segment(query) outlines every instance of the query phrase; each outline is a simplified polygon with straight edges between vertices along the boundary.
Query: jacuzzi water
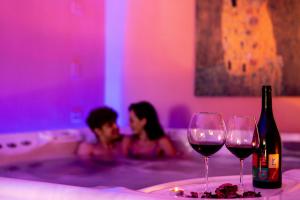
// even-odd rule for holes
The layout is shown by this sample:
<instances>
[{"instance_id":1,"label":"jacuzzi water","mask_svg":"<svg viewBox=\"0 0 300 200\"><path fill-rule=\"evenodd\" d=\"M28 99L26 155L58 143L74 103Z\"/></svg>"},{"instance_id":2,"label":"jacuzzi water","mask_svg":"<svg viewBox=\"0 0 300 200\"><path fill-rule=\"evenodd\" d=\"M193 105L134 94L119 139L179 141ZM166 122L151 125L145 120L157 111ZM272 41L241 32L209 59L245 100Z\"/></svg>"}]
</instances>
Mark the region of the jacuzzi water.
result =
<instances>
[{"instance_id":1,"label":"jacuzzi water","mask_svg":"<svg viewBox=\"0 0 300 200\"><path fill-rule=\"evenodd\" d=\"M140 189L146 187L171 181L193 178L204 177L204 166L202 157L195 154L192 158L169 159L161 160L139 160L121 159L109 161L90 159L82 159L75 156L63 158L39 161L35 160L11 164L0 167L0 176L14 178L64 184L87 187L108 186L121 186L133 189ZM214 176L237 175L239 172L239 160L232 155L218 155L218 153L209 160L209 176ZM300 168L300 156L285 154L283 157L283 171L296 168ZM251 156L245 162L244 174L251 174Z\"/></svg>"}]
</instances>

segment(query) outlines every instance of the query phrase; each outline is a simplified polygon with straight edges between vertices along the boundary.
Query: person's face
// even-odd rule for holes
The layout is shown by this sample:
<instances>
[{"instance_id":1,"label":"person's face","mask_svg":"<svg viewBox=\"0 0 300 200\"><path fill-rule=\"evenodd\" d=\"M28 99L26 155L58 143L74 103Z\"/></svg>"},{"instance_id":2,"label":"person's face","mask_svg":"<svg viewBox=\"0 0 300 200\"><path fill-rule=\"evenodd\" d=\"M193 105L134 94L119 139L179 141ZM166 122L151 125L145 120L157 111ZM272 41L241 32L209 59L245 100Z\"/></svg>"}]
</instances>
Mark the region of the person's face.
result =
<instances>
[{"instance_id":1,"label":"person's face","mask_svg":"<svg viewBox=\"0 0 300 200\"><path fill-rule=\"evenodd\" d=\"M130 111L129 114L129 119L130 127L134 134L139 134L143 131L146 124L146 119L142 119L140 120L136 115L134 112L135 111Z\"/></svg>"},{"instance_id":2,"label":"person's face","mask_svg":"<svg viewBox=\"0 0 300 200\"><path fill-rule=\"evenodd\" d=\"M95 130L99 137L107 142L113 141L113 140L118 138L119 136L119 129L116 123L117 122L107 122L109 123L105 123L100 129L97 129Z\"/></svg>"}]
</instances>

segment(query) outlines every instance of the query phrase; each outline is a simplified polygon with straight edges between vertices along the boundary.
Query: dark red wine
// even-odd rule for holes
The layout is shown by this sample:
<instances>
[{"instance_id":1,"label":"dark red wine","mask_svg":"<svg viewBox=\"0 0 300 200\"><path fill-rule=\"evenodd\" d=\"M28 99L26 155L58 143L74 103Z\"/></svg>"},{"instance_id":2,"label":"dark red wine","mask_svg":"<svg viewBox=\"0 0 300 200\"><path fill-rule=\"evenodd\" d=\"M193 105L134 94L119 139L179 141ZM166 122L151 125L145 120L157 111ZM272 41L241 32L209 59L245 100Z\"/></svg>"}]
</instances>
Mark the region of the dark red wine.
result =
<instances>
[{"instance_id":1,"label":"dark red wine","mask_svg":"<svg viewBox=\"0 0 300 200\"><path fill-rule=\"evenodd\" d=\"M281 146L281 140L279 132L277 128L272 109L272 93L271 86L263 86L262 91L262 108L260 118L258 124L258 128L260 139L260 146L253 154L253 186L261 188L280 188L282 185L281 162L282 157Z\"/></svg>"},{"instance_id":2,"label":"dark red wine","mask_svg":"<svg viewBox=\"0 0 300 200\"><path fill-rule=\"evenodd\" d=\"M254 149L252 145L226 145L227 149L233 154L237 157L241 159L244 159L251 155L253 153Z\"/></svg>"},{"instance_id":3,"label":"dark red wine","mask_svg":"<svg viewBox=\"0 0 300 200\"><path fill-rule=\"evenodd\" d=\"M194 150L206 157L213 155L215 153L220 150L220 149L223 145L223 143L206 142L201 142L203 143L190 143L190 144Z\"/></svg>"}]
</instances>

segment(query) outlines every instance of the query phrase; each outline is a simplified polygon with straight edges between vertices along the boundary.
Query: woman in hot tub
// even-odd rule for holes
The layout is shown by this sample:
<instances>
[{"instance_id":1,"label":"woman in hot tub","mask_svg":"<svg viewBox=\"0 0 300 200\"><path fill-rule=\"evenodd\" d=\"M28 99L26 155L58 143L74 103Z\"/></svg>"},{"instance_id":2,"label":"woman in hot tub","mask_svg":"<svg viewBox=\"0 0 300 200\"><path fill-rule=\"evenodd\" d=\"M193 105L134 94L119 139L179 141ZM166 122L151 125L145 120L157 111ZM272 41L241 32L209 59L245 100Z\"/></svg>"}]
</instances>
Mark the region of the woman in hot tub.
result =
<instances>
[{"instance_id":1,"label":"woman in hot tub","mask_svg":"<svg viewBox=\"0 0 300 200\"><path fill-rule=\"evenodd\" d=\"M86 120L87 124L92 132L96 135L96 143L82 142L79 146L77 150L77 154L84 157L89 156L94 156L104 158L115 157L113 156L121 154L121 149L122 137L119 132L119 129L116 122L117 118L117 113L112 109L108 107L102 107L94 109L90 112Z\"/></svg>"},{"instance_id":2,"label":"woman in hot tub","mask_svg":"<svg viewBox=\"0 0 300 200\"><path fill-rule=\"evenodd\" d=\"M143 101L142 102L134 103L129 106L129 118L130 126L134 134L130 137L125 137L123 140L123 146L122 144L123 153L127 156L137 158L154 158L168 156L166 157L171 157L175 155L176 151L171 141L165 134L160 124L157 113L154 107L149 102Z\"/></svg>"}]
</instances>

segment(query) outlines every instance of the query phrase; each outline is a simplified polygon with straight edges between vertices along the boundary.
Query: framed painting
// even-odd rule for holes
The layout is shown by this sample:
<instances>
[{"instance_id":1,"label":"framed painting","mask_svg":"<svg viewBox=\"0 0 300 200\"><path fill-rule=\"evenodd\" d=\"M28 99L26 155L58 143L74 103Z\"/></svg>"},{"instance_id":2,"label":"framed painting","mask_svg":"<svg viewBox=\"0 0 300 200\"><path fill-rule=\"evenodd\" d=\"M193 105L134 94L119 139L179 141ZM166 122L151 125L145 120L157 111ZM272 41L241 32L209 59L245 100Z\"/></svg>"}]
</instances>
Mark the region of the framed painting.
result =
<instances>
[{"instance_id":1,"label":"framed painting","mask_svg":"<svg viewBox=\"0 0 300 200\"><path fill-rule=\"evenodd\" d=\"M262 85L272 85L274 95L298 96L300 93L300 59L297 59L300 48L300 20L300 5L297 0L291 0L287 1L281 0L276 1L266 0L236 0L234 4L232 0L198 0L196 3L196 35L195 44L196 48L195 63L195 92L196 96L257 96L261 93L260 89Z\"/></svg>"}]
</instances>

